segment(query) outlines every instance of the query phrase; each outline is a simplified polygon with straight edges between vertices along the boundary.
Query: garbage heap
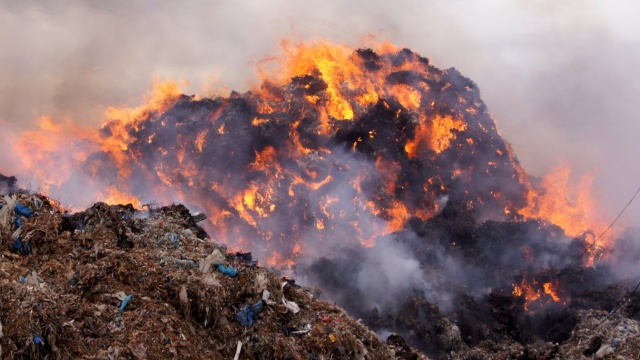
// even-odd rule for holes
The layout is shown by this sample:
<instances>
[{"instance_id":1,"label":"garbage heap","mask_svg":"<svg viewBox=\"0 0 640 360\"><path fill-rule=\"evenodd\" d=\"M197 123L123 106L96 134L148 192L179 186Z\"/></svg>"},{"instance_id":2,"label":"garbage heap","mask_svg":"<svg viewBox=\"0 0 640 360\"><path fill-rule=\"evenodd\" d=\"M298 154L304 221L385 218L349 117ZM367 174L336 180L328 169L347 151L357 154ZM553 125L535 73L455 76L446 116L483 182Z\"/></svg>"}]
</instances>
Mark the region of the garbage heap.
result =
<instances>
[{"instance_id":1,"label":"garbage heap","mask_svg":"<svg viewBox=\"0 0 640 360\"><path fill-rule=\"evenodd\" d=\"M310 289L306 289L259 266L249 253L228 254L225 247L214 243L196 223L201 217L194 217L185 206L176 204L160 208L149 207L145 212L137 211L131 206L96 204L82 213L68 214L55 202L42 195L21 192L0 198L0 354L2 358L33 359L43 358L156 359L184 358L191 359L425 359L425 356L410 349L395 337L388 343L382 341L368 328L336 306L315 299Z\"/></svg>"},{"instance_id":2,"label":"garbage heap","mask_svg":"<svg viewBox=\"0 0 640 360\"><path fill-rule=\"evenodd\" d=\"M500 342L486 341L479 344L475 347L452 353L450 358L455 359L479 360L484 359L640 359L640 333L638 321L628 318L617 312L608 312L600 310L580 310L578 316L578 322L571 333L571 338L562 343L543 342L526 345L513 341L506 341Z\"/></svg>"}]
</instances>

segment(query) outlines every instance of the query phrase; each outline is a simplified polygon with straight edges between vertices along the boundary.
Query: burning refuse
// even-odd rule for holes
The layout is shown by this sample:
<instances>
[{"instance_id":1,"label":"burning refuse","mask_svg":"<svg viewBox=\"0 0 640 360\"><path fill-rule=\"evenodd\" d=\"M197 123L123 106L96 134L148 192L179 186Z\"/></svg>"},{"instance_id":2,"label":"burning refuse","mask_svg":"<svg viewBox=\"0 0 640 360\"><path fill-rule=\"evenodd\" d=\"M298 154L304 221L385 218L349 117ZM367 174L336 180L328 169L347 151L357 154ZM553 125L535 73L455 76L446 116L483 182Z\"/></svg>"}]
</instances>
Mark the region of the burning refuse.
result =
<instances>
[{"instance_id":1,"label":"burning refuse","mask_svg":"<svg viewBox=\"0 0 640 360\"><path fill-rule=\"evenodd\" d=\"M146 104L134 109L111 109L100 131L42 118L40 128L6 140L15 148L15 167L8 171L41 186L41 190L60 195L67 201L97 200L132 204L181 202L208 215L207 222L202 222L213 240L239 250L251 250L264 266L304 268L300 275L349 293L329 272L351 269L354 282L361 284L359 299L373 286L398 286L388 270L372 284L365 271L378 271L393 258L404 265L406 289L420 289L423 295L445 286L444 269L479 270L475 276L448 287L448 295L465 287L474 295L485 296L497 288L523 301L523 309L533 312L548 303L567 305L571 299L562 278L539 279L537 272L562 268L577 252L594 243L580 265L593 266L613 246L611 234L597 239L592 234L605 228L589 190L590 178L572 185L569 166L560 167L542 179L531 178L519 163L510 145L502 139L482 100L477 85L454 69L441 70L419 54L384 43L373 49L356 49L321 42L309 44L285 44L282 58L261 64L262 85L243 94L233 92L227 97L205 98L184 95L173 81L157 84ZM369 302L370 308L392 308L387 301ZM427 282L421 274L431 270L434 276Z\"/></svg>"},{"instance_id":2,"label":"burning refuse","mask_svg":"<svg viewBox=\"0 0 640 360\"><path fill-rule=\"evenodd\" d=\"M212 215L208 228L214 238L240 248L252 248L278 265L295 263L299 256L327 251L327 245L350 246L353 242L373 247L376 238L402 229L410 218L430 219L441 207L441 198L464 205L479 218L515 220L536 218L561 226L572 237L597 226L587 186L576 194L567 194L569 169L560 169L535 186L517 161L509 145L502 140L479 95L477 86L454 69L440 70L415 53L386 44L373 51L320 43L287 47L280 67L265 75L261 88L243 94L233 93L227 98L202 99L181 95L176 83L158 84L147 104L134 109L110 109L102 129L96 133L43 119L40 131L27 132L16 141L20 168L12 169L18 175L36 174L45 191L50 186L61 188L78 177L97 188L96 200L138 205L151 200L162 202L180 201ZM577 201L567 202L572 195Z\"/></svg>"}]
</instances>

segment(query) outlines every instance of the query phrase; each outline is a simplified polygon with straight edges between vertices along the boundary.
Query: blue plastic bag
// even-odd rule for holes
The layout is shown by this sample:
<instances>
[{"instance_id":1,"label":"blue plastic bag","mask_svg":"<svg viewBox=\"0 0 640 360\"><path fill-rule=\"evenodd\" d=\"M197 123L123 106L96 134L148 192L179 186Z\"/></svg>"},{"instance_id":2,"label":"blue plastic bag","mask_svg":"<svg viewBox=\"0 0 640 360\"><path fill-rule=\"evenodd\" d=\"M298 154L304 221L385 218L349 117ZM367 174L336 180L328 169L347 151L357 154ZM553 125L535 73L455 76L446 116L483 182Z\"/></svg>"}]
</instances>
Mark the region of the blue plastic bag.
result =
<instances>
[{"instance_id":1,"label":"blue plastic bag","mask_svg":"<svg viewBox=\"0 0 640 360\"><path fill-rule=\"evenodd\" d=\"M20 203L16 203L14 207L14 210L16 214L27 217L28 218L31 214L32 210L28 207Z\"/></svg>"},{"instance_id":2,"label":"blue plastic bag","mask_svg":"<svg viewBox=\"0 0 640 360\"><path fill-rule=\"evenodd\" d=\"M263 309L264 305L264 300L259 300L258 302L252 305L246 304L235 316L242 326L247 327L251 327L255 320L255 316L260 313Z\"/></svg>"},{"instance_id":3,"label":"blue plastic bag","mask_svg":"<svg viewBox=\"0 0 640 360\"><path fill-rule=\"evenodd\" d=\"M20 253L27 255L29 254L30 250L30 241L24 243L21 237L17 237L13 242L13 247L15 252Z\"/></svg>"},{"instance_id":4,"label":"blue plastic bag","mask_svg":"<svg viewBox=\"0 0 640 360\"><path fill-rule=\"evenodd\" d=\"M227 267L219 263L218 268L222 273L231 277L235 277L237 275L237 271L233 268L231 267Z\"/></svg>"}]
</instances>

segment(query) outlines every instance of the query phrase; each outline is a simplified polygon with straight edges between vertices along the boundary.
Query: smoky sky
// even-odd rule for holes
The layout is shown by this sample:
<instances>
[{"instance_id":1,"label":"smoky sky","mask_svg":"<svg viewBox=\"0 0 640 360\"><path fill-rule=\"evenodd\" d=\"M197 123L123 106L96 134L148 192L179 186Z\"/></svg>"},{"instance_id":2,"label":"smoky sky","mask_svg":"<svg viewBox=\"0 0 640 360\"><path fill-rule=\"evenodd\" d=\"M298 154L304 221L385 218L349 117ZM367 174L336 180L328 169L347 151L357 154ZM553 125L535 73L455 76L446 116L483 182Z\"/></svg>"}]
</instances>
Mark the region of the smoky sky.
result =
<instances>
[{"instance_id":1,"label":"smoky sky","mask_svg":"<svg viewBox=\"0 0 640 360\"><path fill-rule=\"evenodd\" d=\"M356 47L366 43L366 39L388 40L401 47L407 47L431 59L440 68L454 67L477 83L484 99L504 138L511 143L524 166L534 175L540 175L562 162L570 163L578 176L595 170L595 190L598 201L613 213L621 210L640 183L640 167L636 158L640 125L637 100L640 96L640 26L636 20L640 15L640 4L634 1L460 0L390 2L386 1L218 1L191 0L178 2L130 1L80 1L62 0L37 2L0 0L0 123L4 129L26 129L41 115L99 126L106 107L138 104L154 79L185 80L188 93L227 95L231 89L244 91L258 81L255 65L260 59L278 54L280 39L310 40L322 38ZM640 205L634 204L623 221L637 225ZM0 166L8 166L10 159L0 160Z\"/></svg>"}]
</instances>

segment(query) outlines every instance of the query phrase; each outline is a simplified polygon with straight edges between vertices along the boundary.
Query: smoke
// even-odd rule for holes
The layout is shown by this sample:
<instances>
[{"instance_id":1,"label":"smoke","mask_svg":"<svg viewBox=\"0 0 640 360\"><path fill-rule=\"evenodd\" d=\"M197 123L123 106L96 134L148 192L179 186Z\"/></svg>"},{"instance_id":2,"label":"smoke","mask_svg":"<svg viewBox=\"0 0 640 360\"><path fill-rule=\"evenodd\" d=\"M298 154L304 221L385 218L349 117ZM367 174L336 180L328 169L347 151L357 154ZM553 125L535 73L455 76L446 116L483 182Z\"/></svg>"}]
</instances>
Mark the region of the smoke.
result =
<instances>
[{"instance_id":1,"label":"smoke","mask_svg":"<svg viewBox=\"0 0 640 360\"><path fill-rule=\"evenodd\" d=\"M453 66L480 85L485 102L494 115L505 138L512 143L524 166L539 176L563 160L571 164L577 175L596 170L595 186L604 207L615 212L623 206L640 182L640 168L633 167L636 144L631 134L639 132L635 100L640 92L640 72L636 71L640 50L632 44L638 40L638 3L631 1L515 1L407 1L401 6L381 1L326 1L312 5L302 2L208 1L196 0L174 3L69 0L36 2L6 2L0 12L0 61L0 117L8 126L23 129L42 114L97 126L107 106L138 103L152 79L169 77L189 81L191 93L227 93L229 89L243 91L256 80L255 61L276 53L280 38L306 39L320 37L357 46L368 36L386 39L432 58L439 67ZM640 213L636 205L626 219L637 218Z\"/></svg>"}]
</instances>

